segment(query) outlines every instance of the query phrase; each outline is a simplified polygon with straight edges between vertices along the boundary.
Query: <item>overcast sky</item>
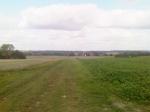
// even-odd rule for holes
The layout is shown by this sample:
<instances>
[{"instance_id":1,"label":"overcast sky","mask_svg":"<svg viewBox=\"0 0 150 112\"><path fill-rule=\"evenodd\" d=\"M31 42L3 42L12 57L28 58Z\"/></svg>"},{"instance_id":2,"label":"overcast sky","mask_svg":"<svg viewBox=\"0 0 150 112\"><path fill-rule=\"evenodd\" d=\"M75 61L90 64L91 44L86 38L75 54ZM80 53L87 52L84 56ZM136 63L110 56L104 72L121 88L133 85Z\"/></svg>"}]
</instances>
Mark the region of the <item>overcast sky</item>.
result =
<instances>
[{"instance_id":1,"label":"overcast sky","mask_svg":"<svg viewBox=\"0 0 150 112\"><path fill-rule=\"evenodd\" d=\"M4 0L0 2L0 45L4 43L10 43L15 45L17 49L24 50L150 50L150 0Z\"/></svg>"}]
</instances>

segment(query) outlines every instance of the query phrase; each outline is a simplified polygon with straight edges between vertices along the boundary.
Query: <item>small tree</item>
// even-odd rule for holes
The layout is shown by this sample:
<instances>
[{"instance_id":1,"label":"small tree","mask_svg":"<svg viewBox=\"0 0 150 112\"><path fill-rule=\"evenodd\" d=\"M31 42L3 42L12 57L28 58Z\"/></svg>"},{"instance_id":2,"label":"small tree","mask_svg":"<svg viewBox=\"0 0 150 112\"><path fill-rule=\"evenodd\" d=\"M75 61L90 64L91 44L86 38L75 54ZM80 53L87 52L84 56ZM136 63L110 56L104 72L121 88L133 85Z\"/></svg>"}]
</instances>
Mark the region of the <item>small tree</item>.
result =
<instances>
[{"instance_id":1,"label":"small tree","mask_svg":"<svg viewBox=\"0 0 150 112\"><path fill-rule=\"evenodd\" d=\"M11 44L3 44L0 49L0 59L25 59L26 57L24 53L20 51L14 49L16 48Z\"/></svg>"},{"instance_id":2,"label":"small tree","mask_svg":"<svg viewBox=\"0 0 150 112\"><path fill-rule=\"evenodd\" d=\"M1 50L6 51L14 51L15 47L11 44L4 44L1 46Z\"/></svg>"}]
</instances>

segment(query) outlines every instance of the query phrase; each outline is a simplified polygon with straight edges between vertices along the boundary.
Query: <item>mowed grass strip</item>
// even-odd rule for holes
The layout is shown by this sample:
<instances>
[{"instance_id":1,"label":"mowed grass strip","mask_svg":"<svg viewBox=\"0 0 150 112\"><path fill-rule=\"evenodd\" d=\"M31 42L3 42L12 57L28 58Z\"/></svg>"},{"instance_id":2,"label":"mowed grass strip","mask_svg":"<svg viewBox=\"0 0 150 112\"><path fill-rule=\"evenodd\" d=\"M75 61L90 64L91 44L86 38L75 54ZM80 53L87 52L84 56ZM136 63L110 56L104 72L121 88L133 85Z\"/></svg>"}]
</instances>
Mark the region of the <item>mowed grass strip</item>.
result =
<instances>
[{"instance_id":1,"label":"mowed grass strip","mask_svg":"<svg viewBox=\"0 0 150 112\"><path fill-rule=\"evenodd\" d=\"M0 72L0 112L150 112L149 97L149 93L150 89L148 85L150 77L150 71L149 67L150 61L148 61L149 57L143 57L141 58L131 58L127 59L121 58L111 58L89 59L70 59L65 59L53 62L49 62L22 69L10 70Z\"/></svg>"},{"instance_id":2,"label":"mowed grass strip","mask_svg":"<svg viewBox=\"0 0 150 112\"><path fill-rule=\"evenodd\" d=\"M35 67L31 68L21 69L9 71L3 71L1 72L0 83L1 81L0 85L2 88L0 90L0 98L1 96L0 105L0 111L5 112L63 112L61 111L68 112L78 112L82 110L80 110L79 101L79 96L77 91L76 80L76 66L72 63L74 63L74 61L68 60L63 60L65 61L60 61L44 64L40 66Z\"/></svg>"},{"instance_id":3,"label":"mowed grass strip","mask_svg":"<svg viewBox=\"0 0 150 112\"><path fill-rule=\"evenodd\" d=\"M42 93L43 91L41 90L47 86L42 85L47 83L46 82L47 75L46 75L48 70L54 67L58 64L58 62L56 63L49 63L49 65L43 65L39 68L38 66L36 70L35 68L31 69L31 68L23 70L17 70L1 72L0 79L0 88L1 86L0 93L1 100L0 103L0 110L5 112L18 111L23 111L26 106L26 101L31 100L32 100L32 98L39 95L41 91Z\"/></svg>"}]
</instances>

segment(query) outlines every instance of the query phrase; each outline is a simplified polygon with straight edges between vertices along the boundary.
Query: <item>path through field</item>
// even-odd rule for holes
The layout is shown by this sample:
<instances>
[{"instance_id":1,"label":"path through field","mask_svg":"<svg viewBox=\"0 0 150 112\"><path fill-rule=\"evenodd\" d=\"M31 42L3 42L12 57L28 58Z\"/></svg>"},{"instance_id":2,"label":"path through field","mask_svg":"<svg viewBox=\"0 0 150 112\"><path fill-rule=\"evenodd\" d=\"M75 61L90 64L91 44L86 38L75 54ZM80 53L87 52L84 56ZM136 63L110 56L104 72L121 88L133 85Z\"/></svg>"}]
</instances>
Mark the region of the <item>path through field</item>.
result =
<instances>
[{"instance_id":1,"label":"path through field","mask_svg":"<svg viewBox=\"0 0 150 112\"><path fill-rule=\"evenodd\" d=\"M43 64L22 69L3 71L0 72L0 112L143 112L143 111L130 103L123 102L120 100L113 97L113 94L109 94L109 90L103 85L101 87L97 85L96 89L99 89L96 93L96 91L92 81L89 81L90 78L92 78L89 71L87 69L79 60L75 59L69 59L67 60L62 60L54 62L51 62ZM145 112L149 112L145 108ZM101 89L103 91L98 91Z\"/></svg>"},{"instance_id":2,"label":"path through field","mask_svg":"<svg viewBox=\"0 0 150 112\"><path fill-rule=\"evenodd\" d=\"M78 70L77 71L78 67L76 67L77 62L64 61L60 61L58 62L54 62L49 64L45 64L40 66L36 68L27 69L23 70L10 71L2 72L0 77L2 81L0 83L1 88L0 91L0 112L77 112L81 111L81 108L79 108L79 101L80 99L78 93L78 89L76 83L77 74Z\"/></svg>"}]
</instances>

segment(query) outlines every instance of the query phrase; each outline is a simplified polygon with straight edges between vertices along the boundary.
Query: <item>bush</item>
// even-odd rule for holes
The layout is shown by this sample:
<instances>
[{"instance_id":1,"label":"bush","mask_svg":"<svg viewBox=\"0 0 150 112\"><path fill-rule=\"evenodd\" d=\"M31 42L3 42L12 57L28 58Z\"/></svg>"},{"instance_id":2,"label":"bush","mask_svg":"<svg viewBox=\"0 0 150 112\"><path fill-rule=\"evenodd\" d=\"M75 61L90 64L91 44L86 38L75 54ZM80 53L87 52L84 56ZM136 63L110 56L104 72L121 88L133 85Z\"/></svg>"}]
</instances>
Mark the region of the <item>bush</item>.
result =
<instances>
[{"instance_id":1,"label":"bush","mask_svg":"<svg viewBox=\"0 0 150 112\"><path fill-rule=\"evenodd\" d=\"M11 57L14 59L26 59L26 57L24 53L17 50L15 51L13 51Z\"/></svg>"},{"instance_id":2,"label":"bush","mask_svg":"<svg viewBox=\"0 0 150 112\"><path fill-rule=\"evenodd\" d=\"M24 53L20 51L16 50L17 51L4 51L0 50L0 59L26 59L26 57Z\"/></svg>"}]
</instances>

